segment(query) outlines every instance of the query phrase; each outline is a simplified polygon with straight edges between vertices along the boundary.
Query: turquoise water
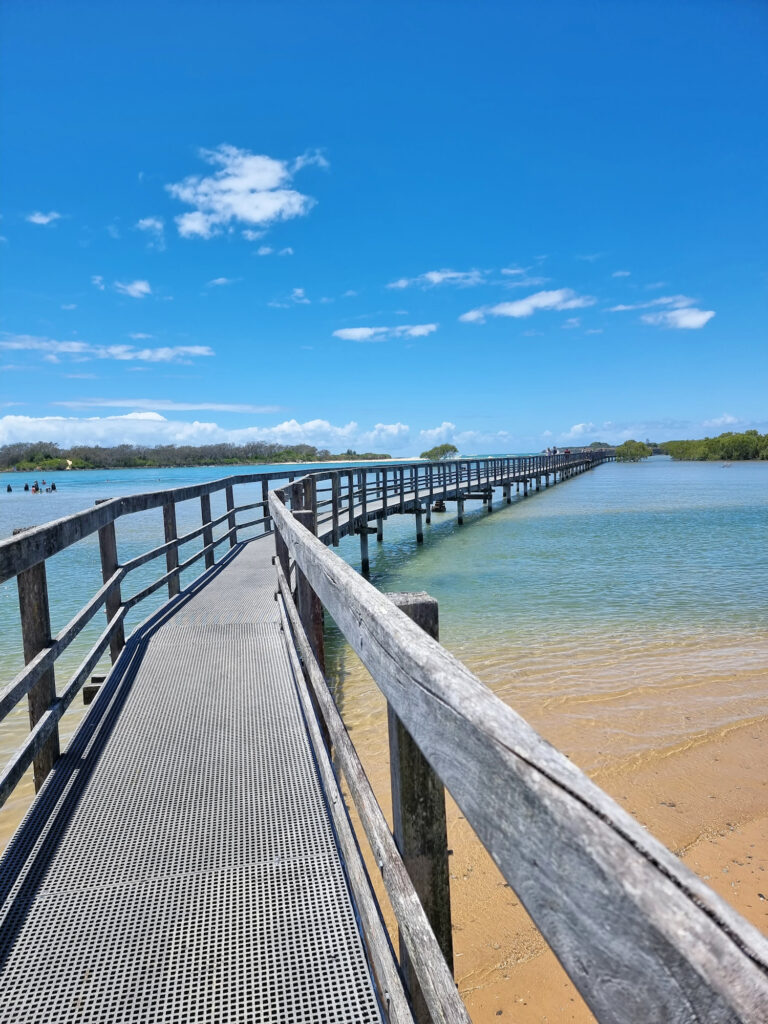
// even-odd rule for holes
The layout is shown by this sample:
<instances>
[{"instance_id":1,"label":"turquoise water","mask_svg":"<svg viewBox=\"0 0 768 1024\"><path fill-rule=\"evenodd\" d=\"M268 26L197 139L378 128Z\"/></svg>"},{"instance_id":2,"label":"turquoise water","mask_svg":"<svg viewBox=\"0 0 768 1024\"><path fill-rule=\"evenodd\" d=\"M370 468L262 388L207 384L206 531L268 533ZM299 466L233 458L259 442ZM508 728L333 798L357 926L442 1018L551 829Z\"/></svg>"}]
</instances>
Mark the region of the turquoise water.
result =
<instances>
[{"instance_id":1,"label":"turquoise water","mask_svg":"<svg viewBox=\"0 0 768 1024\"><path fill-rule=\"evenodd\" d=\"M370 543L372 583L384 590L426 590L439 601L441 641L552 739L585 735L583 747L569 743L583 767L594 770L615 761L768 714L768 545L768 463L677 463L658 457L634 465L608 464L506 506L497 492L492 514L470 502L464 527L456 526L454 506L425 526L425 544L416 545L413 517L392 517L384 523L385 544ZM20 474L0 475L0 537L9 535L13 527L47 521L91 505L96 499L230 476L236 468L206 468L51 474L59 489L55 495L29 495L19 490ZM65 624L100 585L98 542L94 535L48 562L53 630ZM351 726L382 736L381 702L375 689L330 623L328 630L328 671ZM22 665L15 583L0 586L0 670L6 682ZM154 511L117 521L118 549L123 560L163 541L161 511ZM61 686L104 625L100 612L91 627L56 666ZM28 728L23 707L0 728L0 758L6 760ZM200 525L198 500L179 507L180 532ZM123 591L130 594L161 574L163 566L152 562ZM346 537L338 552L359 567L359 540ZM238 503L260 499L260 488L243 486L237 495ZM152 598L133 612L132 625L152 612ZM74 705L63 731L70 732L83 710ZM213 516L223 511L223 494L213 496ZM4 493L10 479L15 493Z\"/></svg>"}]
</instances>

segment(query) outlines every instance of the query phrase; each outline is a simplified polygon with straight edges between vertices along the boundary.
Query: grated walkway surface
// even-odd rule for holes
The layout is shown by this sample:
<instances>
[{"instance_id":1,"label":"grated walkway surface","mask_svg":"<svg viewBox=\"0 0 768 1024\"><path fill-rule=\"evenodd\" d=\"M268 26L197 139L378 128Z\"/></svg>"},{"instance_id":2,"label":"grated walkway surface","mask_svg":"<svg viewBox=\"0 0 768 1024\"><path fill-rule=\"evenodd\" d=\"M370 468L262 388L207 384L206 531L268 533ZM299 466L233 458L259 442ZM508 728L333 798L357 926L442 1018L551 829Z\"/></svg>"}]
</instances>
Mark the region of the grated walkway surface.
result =
<instances>
[{"instance_id":1,"label":"grated walkway surface","mask_svg":"<svg viewBox=\"0 0 768 1024\"><path fill-rule=\"evenodd\" d=\"M270 536L243 547L129 641L112 675L0 861L0 1020L5 1024L85 1022L372 1022L381 1020L347 885L306 732L274 597L273 541Z\"/></svg>"}]
</instances>

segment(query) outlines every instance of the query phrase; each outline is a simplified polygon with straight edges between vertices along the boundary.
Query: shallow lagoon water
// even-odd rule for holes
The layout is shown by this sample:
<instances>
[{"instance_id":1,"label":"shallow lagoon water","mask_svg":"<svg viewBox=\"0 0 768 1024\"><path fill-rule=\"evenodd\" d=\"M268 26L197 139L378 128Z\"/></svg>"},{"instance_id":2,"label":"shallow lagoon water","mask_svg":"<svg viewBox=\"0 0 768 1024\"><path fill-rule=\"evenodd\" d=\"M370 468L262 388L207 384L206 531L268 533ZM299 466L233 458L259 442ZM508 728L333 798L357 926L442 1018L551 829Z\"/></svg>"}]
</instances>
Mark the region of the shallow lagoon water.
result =
<instances>
[{"instance_id":1,"label":"shallow lagoon water","mask_svg":"<svg viewBox=\"0 0 768 1024\"><path fill-rule=\"evenodd\" d=\"M762 715L768 710L765 681L768 662L768 549L764 542L768 510L768 463L676 463L660 456L638 464L608 464L506 506L497 492L493 513L487 514L479 502L469 503L465 526L457 527L454 510L434 515L422 546L416 544L413 518L393 516L385 522L385 544L370 543L372 583L386 591L425 590L439 601L441 641L485 682L556 742L569 736L573 757L586 770L599 773L705 733ZM0 536L9 536L13 527L43 522L92 505L95 499L198 482L237 473L236 466L183 469L56 473L57 494L32 495L21 490L25 476L0 474ZM385 745L380 694L330 623L328 641L328 672L349 725L377 751ZM62 627L101 584L96 535L48 561L53 630ZM15 584L0 586L0 673L6 682L22 665ZM155 510L117 521L119 556L128 558L162 542L162 514ZM101 613L56 666L62 686L104 625ZM5 761L27 731L26 710L20 707L0 729L0 755ZM179 507L180 532L200 525L198 500ZM158 576L158 562L140 569L124 592L131 593ZM163 601L162 591L134 611L128 625L135 625ZM358 540L346 537L338 552L358 567ZM69 735L84 711L77 701L66 718L62 734ZM256 486L239 488L238 503L259 498ZM223 492L213 496L213 516L223 510ZM658 713L673 704L681 714Z\"/></svg>"}]
</instances>

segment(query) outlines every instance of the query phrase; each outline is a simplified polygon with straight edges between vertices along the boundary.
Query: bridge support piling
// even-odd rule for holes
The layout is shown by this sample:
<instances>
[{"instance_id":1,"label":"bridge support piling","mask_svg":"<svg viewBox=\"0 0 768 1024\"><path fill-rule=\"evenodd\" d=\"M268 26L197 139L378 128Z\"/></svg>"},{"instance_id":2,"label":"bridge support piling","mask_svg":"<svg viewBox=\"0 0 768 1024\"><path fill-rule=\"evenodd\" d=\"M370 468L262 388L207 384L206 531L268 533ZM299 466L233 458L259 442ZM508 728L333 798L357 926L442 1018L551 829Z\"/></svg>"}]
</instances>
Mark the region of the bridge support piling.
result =
<instances>
[{"instance_id":1,"label":"bridge support piling","mask_svg":"<svg viewBox=\"0 0 768 1024\"><path fill-rule=\"evenodd\" d=\"M369 550L368 537L368 530L366 526L359 530L360 543L361 563L361 571L363 575L367 577L370 572Z\"/></svg>"},{"instance_id":2,"label":"bridge support piling","mask_svg":"<svg viewBox=\"0 0 768 1024\"><path fill-rule=\"evenodd\" d=\"M464 502L463 498L457 498L457 521L458 525L462 525L464 521Z\"/></svg>"},{"instance_id":3,"label":"bridge support piling","mask_svg":"<svg viewBox=\"0 0 768 1024\"><path fill-rule=\"evenodd\" d=\"M418 544L422 544L424 540L423 525L423 518L421 506L417 504L415 512L416 526L416 539Z\"/></svg>"},{"instance_id":4,"label":"bridge support piling","mask_svg":"<svg viewBox=\"0 0 768 1024\"><path fill-rule=\"evenodd\" d=\"M378 543L382 543L384 538L383 533L383 514L379 513L376 518L376 539Z\"/></svg>"},{"instance_id":5,"label":"bridge support piling","mask_svg":"<svg viewBox=\"0 0 768 1024\"><path fill-rule=\"evenodd\" d=\"M388 721L394 838L449 969L453 972L453 953L448 854L444 787L417 745L388 704ZM436 601L424 593L402 593L388 595L398 608L435 639L439 639L438 606ZM400 942L400 962L418 1024L427 1024L432 1020L402 936Z\"/></svg>"},{"instance_id":6,"label":"bridge support piling","mask_svg":"<svg viewBox=\"0 0 768 1024\"><path fill-rule=\"evenodd\" d=\"M17 574L17 580L24 658L25 664L29 664L43 649L52 643L45 560ZM34 729L38 722L56 700L55 677L54 669L50 667L27 693L30 729ZM39 790L60 754L59 733L57 728L33 761L35 792ZM26 531L29 526L12 530L14 536Z\"/></svg>"}]
</instances>

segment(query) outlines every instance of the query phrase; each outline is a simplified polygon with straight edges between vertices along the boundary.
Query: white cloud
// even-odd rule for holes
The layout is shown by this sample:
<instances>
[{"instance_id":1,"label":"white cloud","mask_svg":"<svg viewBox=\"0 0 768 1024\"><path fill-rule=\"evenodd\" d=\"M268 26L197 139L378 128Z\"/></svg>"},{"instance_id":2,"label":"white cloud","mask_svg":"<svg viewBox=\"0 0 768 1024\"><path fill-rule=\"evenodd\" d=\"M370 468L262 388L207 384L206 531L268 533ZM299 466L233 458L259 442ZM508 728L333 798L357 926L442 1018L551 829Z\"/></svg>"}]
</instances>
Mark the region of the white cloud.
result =
<instances>
[{"instance_id":1,"label":"white cloud","mask_svg":"<svg viewBox=\"0 0 768 1024\"><path fill-rule=\"evenodd\" d=\"M342 297L355 297L359 294L356 290L348 289L343 293Z\"/></svg>"},{"instance_id":2,"label":"white cloud","mask_svg":"<svg viewBox=\"0 0 768 1024\"><path fill-rule=\"evenodd\" d=\"M27 222L38 225L47 225L52 223L61 218L61 214L55 211L51 211L46 214L39 211L35 211L26 217Z\"/></svg>"},{"instance_id":3,"label":"white cloud","mask_svg":"<svg viewBox=\"0 0 768 1024\"><path fill-rule=\"evenodd\" d=\"M561 326L565 329L571 329L580 327L581 322L580 318L576 317L572 317L567 319Z\"/></svg>"},{"instance_id":4,"label":"white cloud","mask_svg":"<svg viewBox=\"0 0 768 1024\"><path fill-rule=\"evenodd\" d=\"M590 296L579 296L571 289L566 288L535 293L523 299L511 302L505 302L468 311L459 317L459 321L483 323L487 316L499 316L517 318L528 317L538 310L562 310L592 306L597 300Z\"/></svg>"},{"instance_id":5,"label":"white cloud","mask_svg":"<svg viewBox=\"0 0 768 1024\"><path fill-rule=\"evenodd\" d=\"M712 419L703 421L702 426L706 428L715 428L732 426L742 422L740 419L728 413L725 413L720 416Z\"/></svg>"},{"instance_id":6,"label":"white cloud","mask_svg":"<svg viewBox=\"0 0 768 1024\"><path fill-rule=\"evenodd\" d=\"M456 432L457 428L455 424L449 421L444 421L439 426L420 430L419 435L420 442L431 445L439 443L443 443L452 439Z\"/></svg>"},{"instance_id":7,"label":"white cloud","mask_svg":"<svg viewBox=\"0 0 768 1024\"><path fill-rule=\"evenodd\" d=\"M148 333L138 332L129 333L129 337L134 340L146 340L150 339L154 336Z\"/></svg>"},{"instance_id":8,"label":"white cloud","mask_svg":"<svg viewBox=\"0 0 768 1024\"><path fill-rule=\"evenodd\" d=\"M257 249L257 255L262 256L267 256L273 254L274 250L271 246L263 245Z\"/></svg>"},{"instance_id":9,"label":"white cloud","mask_svg":"<svg viewBox=\"0 0 768 1024\"><path fill-rule=\"evenodd\" d=\"M91 278L91 282L97 289L101 290L105 290L105 286L103 276L99 275L93 275Z\"/></svg>"},{"instance_id":10,"label":"white cloud","mask_svg":"<svg viewBox=\"0 0 768 1024\"><path fill-rule=\"evenodd\" d=\"M150 234L151 240L149 244L151 248L155 248L161 251L165 249L164 220L159 217L147 217L139 220L136 225L137 229Z\"/></svg>"},{"instance_id":11,"label":"white cloud","mask_svg":"<svg viewBox=\"0 0 768 1024\"><path fill-rule=\"evenodd\" d=\"M266 233L265 231L257 231L250 229L244 229L241 233L244 238L249 241L254 241L259 239L263 237Z\"/></svg>"},{"instance_id":12,"label":"white cloud","mask_svg":"<svg viewBox=\"0 0 768 1024\"><path fill-rule=\"evenodd\" d=\"M412 286L418 286L424 288L434 287L443 284L450 284L462 287L466 287L478 285L484 282L486 278L486 271L475 269L464 272L447 269L426 272L413 278L402 278L388 284L387 287L393 289L402 289Z\"/></svg>"},{"instance_id":13,"label":"white cloud","mask_svg":"<svg viewBox=\"0 0 768 1024\"><path fill-rule=\"evenodd\" d=\"M618 270L613 272L611 276L614 278L622 278L626 277L631 276L631 272L624 270Z\"/></svg>"},{"instance_id":14,"label":"white cloud","mask_svg":"<svg viewBox=\"0 0 768 1024\"><path fill-rule=\"evenodd\" d=\"M650 314L646 314L641 317L642 321L650 325L678 329L699 329L703 327L716 315L714 311L701 310L693 307L676 309Z\"/></svg>"},{"instance_id":15,"label":"white cloud","mask_svg":"<svg viewBox=\"0 0 768 1024\"><path fill-rule=\"evenodd\" d=\"M234 279L223 277L218 277L207 282L207 286L219 287L220 286L227 286L237 282L241 279Z\"/></svg>"},{"instance_id":16,"label":"white cloud","mask_svg":"<svg viewBox=\"0 0 768 1024\"><path fill-rule=\"evenodd\" d=\"M281 256L294 255L294 250L290 247L285 247L279 250L279 255Z\"/></svg>"},{"instance_id":17,"label":"white cloud","mask_svg":"<svg viewBox=\"0 0 768 1024\"><path fill-rule=\"evenodd\" d=\"M293 288L290 298L293 303L300 304L310 304L311 300L306 297L305 292L303 288Z\"/></svg>"},{"instance_id":18,"label":"white cloud","mask_svg":"<svg viewBox=\"0 0 768 1024\"><path fill-rule=\"evenodd\" d=\"M111 359L119 361L135 361L153 363L187 362L198 357L209 357L215 354L211 347L198 345L149 348L139 348L129 345L94 345L84 341L64 341L28 335L3 336L0 340L0 350L39 352L52 357L68 356L77 361L84 361L92 359Z\"/></svg>"},{"instance_id":19,"label":"white cloud","mask_svg":"<svg viewBox=\"0 0 768 1024\"><path fill-rule=\"evenodd\" d=\"M87 398L89 399L53 401L53 405L74 409L85 408L126 408L136 411L210 411L261 414L280 412L280 407L273 405L260 405L236 403L188 402L160 399L134 398Z\"/></svg>"},{"instance_id":20,"label":"white cloud","mask_svg":"<svg viewBox=\"0 0 768 1024\"><path fill-rule=\"evenodd\" d=\"M74 303L66 303L61 305L61 309L67 311L71 311L77 308L77 305Z\"/></svg>"},{"instance_id":21,"label":"white cloud","mask_svg":"<svg viewBox=\"0 0 768 1024\"><path fill-rule=\"evenodd\" d=\"M199 150L200 157L218 170L208 176L190 175L181 182L165 186L172 196L195 209L175 218L181 236L209 238L236 222L252 226L267 226L278 221L306 215L315 203L314 199L289 187L294 173L311 164L327 167L327 162L318 154L298 158L291 163L224 144L212 150Z\"/></svg>"},{"instance_id":22,"label":"white cloud","mask_svg":"<svg viewBox=\"0 0 768 1024\"><path fill-rule=\"evenodd\" d=\"M696 300L684 295L672 295L662 297L642 303L630 304L621 304L610 308L609 312L631 311L659 306L668 306L675 309L691 306Z\"/></svg>"},{"instance_id":23,"label":"white cloud","mask_svg":"<svg viewBox=\"0 0 768 1024\"><path fill-rule=\"evenodd\" d=\"M401 325L390 327L363 327L343 328L333 332L333 336L341 339L357 342L379 342L394 338L406 337L413 338L424 337L436 331L439 325L433 324L407 325Z\"/></svg>"},{"instance_id":24,"label":"white cloud","mask_svg":"<svg viewBox=\"0 0 768 1024\"><path fill-rule=\"evenodd\" d=\"M593 434L596 428L594 423L590 422L581 422L573 425L567 433L563 436L568 439L573 440L583 439L585 435Z\"/></svg>"},{"instance_id":25,"label":"white cloud","mask_svg":"<svg viewBox=\"0 0 768 1024\"><path fill-rule=\"evenodd\" d=\"M131 282L124 282L114 281L114 287L117 292L124 295L136 298L143 298L152 293L149 283L145 280L136 280Z\"/></svg>"},{"instance_id":26,"label":"white cloud","mask_svg":"<svg viewBox=\"0 0 768 1024\"><path fill-rule=\"evenodd\" d=\"M546 283L549 279L545 277L537 276L532 276L527 272L532 268L515 266L502 268L501 273L506 279L503 284L508 288L533 287Z\"/></svg>"}]
</instances>

